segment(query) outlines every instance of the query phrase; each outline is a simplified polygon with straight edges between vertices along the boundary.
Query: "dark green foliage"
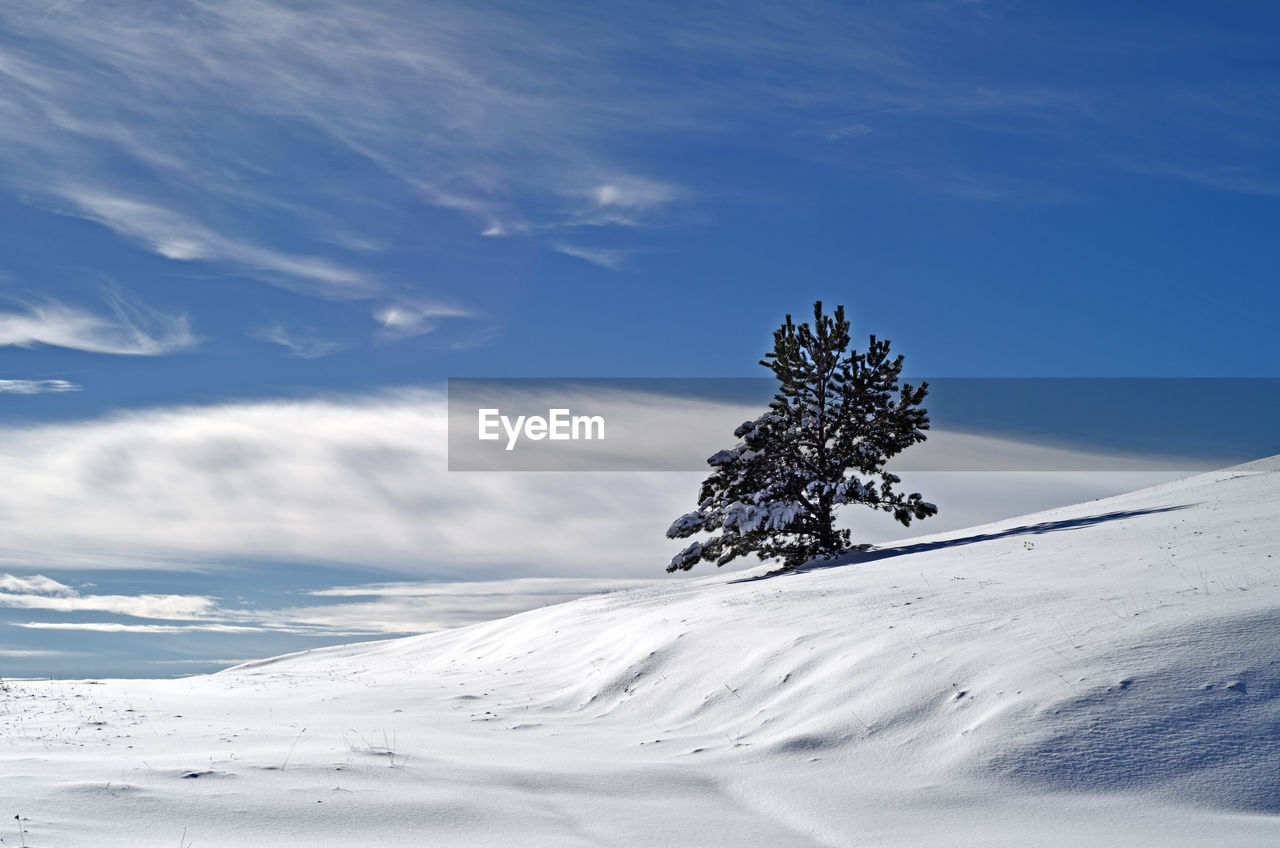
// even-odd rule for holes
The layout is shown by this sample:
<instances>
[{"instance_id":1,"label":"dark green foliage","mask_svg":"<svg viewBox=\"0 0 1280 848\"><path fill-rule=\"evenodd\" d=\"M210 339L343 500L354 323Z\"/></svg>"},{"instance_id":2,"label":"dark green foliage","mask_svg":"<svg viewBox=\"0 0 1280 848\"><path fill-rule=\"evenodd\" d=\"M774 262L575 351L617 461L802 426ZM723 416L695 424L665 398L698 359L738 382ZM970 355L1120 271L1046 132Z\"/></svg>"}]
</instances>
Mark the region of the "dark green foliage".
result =
<instances>
[{"instance_id":1,"label":"dark green foliage","mask_svg":"<svg viewBox=\"0 0 1280 848\"><path fill-rule=\"evenodd\" d=\"M687 570L701 560L722 565L752 552L761 559L780 558L791 568L815 558L836 556L850 548L850 532L834 525L837 507L854 502L890 513L903 525L936 514L937 508L915 493L906 496L892 490L901 479L884 469L888 460L911 445L925 440L930 421L922 404L928 384L899 386L903 358L889 359L889 342L871 336L865 353L850 349L849 324L840 305L832 316L824 316L820 301L814 305L814 324L794 324L790 316L774 334L774 349L760 362L775 374L780 385L768 411L733 431L740 443L707 459L714 470L701 486L698 509L676 520L666 534L672 538L686 538L707 531L713 536L692 544L674 558L666 570Z\"/></svg>"}]
</instances>

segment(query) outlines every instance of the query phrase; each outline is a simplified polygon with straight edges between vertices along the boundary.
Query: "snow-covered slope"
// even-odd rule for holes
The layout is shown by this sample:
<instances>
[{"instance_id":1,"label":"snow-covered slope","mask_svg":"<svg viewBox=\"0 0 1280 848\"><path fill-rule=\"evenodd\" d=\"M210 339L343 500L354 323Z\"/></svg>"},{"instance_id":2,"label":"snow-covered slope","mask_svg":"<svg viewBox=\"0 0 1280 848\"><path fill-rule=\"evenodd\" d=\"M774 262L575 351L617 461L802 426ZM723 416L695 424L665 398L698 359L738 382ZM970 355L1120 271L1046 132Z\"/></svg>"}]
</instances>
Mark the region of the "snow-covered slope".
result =
<instances>
[{"instance_id":1,"label":"snow-covered slope","mask_svg":"<svg viewBox=\"0 0 1280 848\"><path fill-rule=\"evenodd\" d=\"M29 846L436 845L660 846L1280 845L1280 457L1126 495L852 555L842 563L783 575L723 574L590 598L459 630L292 655L180 681L12 682L0 699L0 824L3 845L20 844L14 814L25 817Z\"/></svg>"}]
</instances>

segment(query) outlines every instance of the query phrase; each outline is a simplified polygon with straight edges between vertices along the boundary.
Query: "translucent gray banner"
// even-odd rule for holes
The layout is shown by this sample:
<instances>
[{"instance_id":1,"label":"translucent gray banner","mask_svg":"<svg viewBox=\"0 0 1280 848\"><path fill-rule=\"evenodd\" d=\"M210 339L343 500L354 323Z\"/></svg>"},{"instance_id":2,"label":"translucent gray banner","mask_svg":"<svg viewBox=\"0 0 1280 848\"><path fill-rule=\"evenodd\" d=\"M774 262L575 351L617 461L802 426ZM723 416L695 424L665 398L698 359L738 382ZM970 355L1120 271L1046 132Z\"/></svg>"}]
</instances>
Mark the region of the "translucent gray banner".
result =
<instances>
[{"instance_id":1,"label":"translucent gray banner","mask_svg":"<svg viewBox=\"0 0 1280 848\"><path fill-rule=\"evenodd\" d=\"M930 388L925 404L931 419L928 441L909 449L890 462L891 471L1035 471L1208 470L1280 453L1280 378L925 378ZM771 378L479 378L448 381L449 467L450 471L704 471L708 456L735 443L733 429L765 411L778 385Z\"/></svg>"}]
</instances>

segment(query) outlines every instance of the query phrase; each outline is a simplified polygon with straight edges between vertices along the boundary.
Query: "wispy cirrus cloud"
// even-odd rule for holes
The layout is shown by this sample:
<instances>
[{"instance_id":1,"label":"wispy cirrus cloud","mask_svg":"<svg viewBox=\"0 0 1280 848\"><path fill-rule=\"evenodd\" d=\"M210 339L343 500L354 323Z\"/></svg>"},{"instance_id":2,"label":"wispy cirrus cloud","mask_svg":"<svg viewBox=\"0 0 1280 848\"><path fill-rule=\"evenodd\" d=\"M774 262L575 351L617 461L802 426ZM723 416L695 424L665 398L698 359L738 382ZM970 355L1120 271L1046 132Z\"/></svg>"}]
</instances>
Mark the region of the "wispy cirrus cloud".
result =
<instances>
[{"instance_id":1,"label":"wispy cirrus cloud","mask_svg":"<svg viewBox=\"0 0 1280 848\"><path fill-rule=\"evenodd\" d=\"M555 5L317 1L302 7L277 0L130 4L96 15L78 5L16 0L0 8L0 27L23 36L0 45L0 168L8 182L40 197L52 190L123 235L171 258L230 262L255 273L317 284L325 294L371 281L356 255L349 266L326 257L311 232L342 232L348 245L388 244L380 225L423 203L466 220L474 234L540 233L562 226L635 224L699 199L705 191L667 160L637 152L644 142L689 138L790 138L806 133L829 140L883 134L890 148L860 151L875 166L978 168L938 154L931 141L954 130L1016 135L1099 150L1140 149L1155 127L1238 139L1240 128L1271 120L1274 92L1266 86L1223 85L1225 97L1178 85L1123 88L1062 75L1083 49L1113 58L1139 52L1162 59L1214 47L1212 32L1168 33L1162 41L1119 25L1106 41L1061 39L1051 11L1031 24L989 4L838 4L671 7L664 4L624 4L625 31L609 16ZM1015 63L1016 75L975 65L971 55L989 44ZM316 251L287 250L253 237L265 219L291 243L310 241ZM314 156L296 157L299 142Z\"/></svg>"},{"instance_id":2,"label":"wispy cirrus cloud","mask_svg":"<svg viewBox=\"0 0 1280 848\"><path fill-rule=\"evenodd\" d=\"M303 359L313 359L323 357L340 351L348 347L346 343L322 337L310 332L302 332L291 330L279 323L273 323L266 326L258 328L251 333L252 337L286 348L293 356Z\"/></svg>"},{"instance_id":3,"label":"wispy cirrus cloud","mask_svg":"<svg viewBox=\"0 0 1280 848\"><path fill-rule=\"evenodd\" d=\"M624 267L630 255L629 251L605 248L594 248L571 244L561 243L555 243L551 246L556 252L583 260L592 264L612 270L618 270Z\"/></svg>"},{"instance_id":4,"label":"wispy cirrus cloud","mask_svg":"<svg viewBox=\"0 0 1280 848\"><path fill-rule=\"evenodd\" d=\"M664 214L672 205L690 199L690 191L672 184L620 174L576 191L567 222L575 226L603 227L613 225L627 227L639 226Z\"/></svg>"},{"instance_id":5,"label":"wispy cirrus cloud","mask_svg":"<svg viewBox=\"0 0 1280 848\"><path fill-rule=\"evenodd\" d=\"M65 186L56 193L72 204L76 214L101 224L126 237L140 242L159 255L178 261L221 261L256 273L283 286L332 297L362 297L375 293L380 288L368 275L342 266L324 258L294 255L222 234L169 208L112 193Z\"/></svg>"},{"instance_id":6,"label":"wispy cirrus cloud","mask_svg":"<svg viewBox=\"0 0 1280 848\"><path fill-rule=\"evenodd\" d=\"M860 123L834 127L825 130L820 133L821 137L829 141L836 141L863 136L872 132L872 128L866 124Z\"/></svg>"},{"instance_id":7,"label":"wispy cirrus cloud","mask_svg":"<svg viewBox=\"0 0 1280 848\"><path fill-rule=\"evenodd\" d=\"M572 175L585 168L613 175L600 198L600 208L656 208L659 184L617 161L606 140L616 132L670 122L660 115L681 112L673 123L686 124L697 110L671 102L654 114L664 95L647 96L645 105L618 96L630 83L611 57L621 42L587 18L442 2L406 7L398 3L348 4L324 1L305 10L270 0L240 0L214 5L182 0L174 4L117 8L110 17L20 0L0 11L0 23L27 38L0 45L0 75L8 82L0 106L0 175L35 198L51 197L161 256L184 262L223 262L269 281L314 288L326 296L377 287L373 275L359 269L368 245L389 246L376 226L381 213L424 203L474 221L476 234L524 233L540 196L576 200L584 190ZM253 237L264 229L241 225L247 212L296 244L306 232L343 232L343 239L313 238L315 256ZM321 254L334 245L351 253L346 265ZM322 169L291 153L298 149L321 154ZM353 196L347 188L353 178L377 191ZM561 50L570 38L578 40L581 50ZM556 214L536 212L546 225Z\"/></svg>"},{"instance_id":8,"label":"wispy cirrus cloud","mask_svg":"<svg viewBox=\"0 0 1280 848\"><path fill-rule=\"evenodd\" d=\"M604 183L592 189L589 195L597 205L603 208L617 207L621 208L642 209L665 205L680 197L680 190L672 186L651 181L630 179L621 181Z\"/></svg>"},{"instance_id":9,"label":"wispy cirrus cloud","mask_svg":"<svg viewBox=\"0 0 1280 848\"><path fill-rule=\"evenodd\" d=\"M97 353L148 356L165 354L192 347L198 342L185 315L164 313L141 304L128 302L117 293L107 292L106 303L109 314L93 312L52 300L25 304L21 311L0 311L0 346L30 347L37 345L47 345ZM71 390L61 386L62 381L53 381L53 387L44 390Z\"/></svg>"},{"instance_id":10,"label":"wispy cirrus cloud","mask_svg":"<svg viewBox=\"0 0 1280 848\"><path fill-rule=\"evenodd\" d=\"M211 623L169 624L133 624L117 622L11 622L12 626L28 629L41 630L63 630L114 633L171 634L195 632L230 633L263 633L267 628L252 626Z\"/></svg>"},{"instance_id":11,"label":"wispy cirrus cloud","mask_svg":"<svg viewBox=\"0 0 1280 848\"><path fill-rule=\"evenodd\" d=\"M0 379L0 394L20 394L24 395L81 391L83 387L65 380L57 379L42 379L38 380L20 379Z\"/></svg>"},{"instance_id":12,"label":"wispy cirrus cloud","mask_svg":"<svg viewBox=\"0 0 1280 848\"><path fill-rule=\"evenodd\" d=\"M422 335L434 331L442 319L475 317L472 312L456 306L418 301L402 301L384 305L375 311L373 317L380 326L379 337L385 340L400 340Z\"/></svg>"},{"instance_id":13,"label":"wispy cirrus cloud","mask_svg":"<svg viewBox=\"0 0 1280 848\"><path fill-rule=\"evenodd\" d=\"M34 658L47 658L76 655L74 653L65 651L48 649L0 649L0 657L15 659Z\"/></svg>"},{"instance_id":14,"label":"wispy cirrus cloud","mask_svg":"<svg viewBox=\"0 0 1280 848\"><path fill-rule=\"evenodd\" d=\"M291 3L279 0L118 4L106 15L79 5L17 0L1 5L0 83L0 186L36 206L99 223L121 242L181 264L192 275L251 277L310 296L357 299L356 315L378 311L378 340L420 337L448 317L385 304L396 299L498 304L511 277L502 270L454 282L415 277L425 255L460 251L517 262L524 239L612 270L640 262L663 229L713 219L708 207L749 197L773 204L786 191L755 166L803 158L840 170L850 181L888 179L922 194L996 205L1045 205L1076 199L1090 190L1074 168L1129 170L1113 160L1174 161L1150 155L1163 144L1216 152L1236 170L1223 171L1195 157L1168 176L1237 193L1270 194L1278 180L1256 130L1274 129L1275 86L1237 78L1204 83L1132 82L1062 73L1064 68L1120 63L1137 52L1157 65L1215 49L1211 32L1157 38L1119 26L1104 40L1078 37L1080 20L1055 9L1017 17L998 4L748 4L744 6L624 3L607 14L559 4L469 4L453 0ZM295 332L281 345L294 356L320 355ZM1006 139L1017 139L1018 163L996 152ZM716 167L722 155L744 167Z\"/></svg>"},{"instance_id":15,"label":"wispy cirrus cloud","mask_svg":"<svg viewBox=\"0 0 1280 848\"><path fill-rule=\"evenodd\" d=\"M1118 159L1116 165L1132 172L1154 177L1185 182L1215 191L1264 197L1280 197L1280 177L1272 178L1261 176L1255 171L1232 164L1193 165L1155 161L1140 161L1129 159Z\"/></svg>"},{"instance_id":16,"label":"wispy cirrus cloud","mask_svg":"<svg viewBox=\"0 0 1280 848\"><path fill-rule=\"evenodd\" d=\"M426 203L473 220L476 234L535 232L558 224L629 225L696 197L664 165L619 151L619 143L642 133L650 136L723 135L774 122L781 109L797 126L857 104L865 114L966 115L1077 109L1076 103L1052 89L1029 96L989 86L976 90L931 68L912 34L918 23L887 11L822 4L801 10L629 8L626 35L600 16L550 7L475 6L454 2L349 4L320 1L304 9L271 0L238 0L212 5L189 1L118 8L110 17L20 0L1 12L6 27L29 37L0 48L0 71L10 83L0 109L11 118L0 131L10 165L55 162L63 198L119 233L171 258L225 260L270 273L347 287L352 270L253 243L227 213L236 209L273 210L284 221L328 222L355 244L384 241L367 226L373 206L346 190L349 178L388 177L402 189L396 199L384 184L376 203ZM279 143L301 135L344 180L285 156ZM109 164L120 156L141 166L129 180ZM960 15L939 12L935 28L967 26ZM657 51L663 73L636 73ZM9 177L35 192L15 167Z\"/></svg>"}]
</instances>

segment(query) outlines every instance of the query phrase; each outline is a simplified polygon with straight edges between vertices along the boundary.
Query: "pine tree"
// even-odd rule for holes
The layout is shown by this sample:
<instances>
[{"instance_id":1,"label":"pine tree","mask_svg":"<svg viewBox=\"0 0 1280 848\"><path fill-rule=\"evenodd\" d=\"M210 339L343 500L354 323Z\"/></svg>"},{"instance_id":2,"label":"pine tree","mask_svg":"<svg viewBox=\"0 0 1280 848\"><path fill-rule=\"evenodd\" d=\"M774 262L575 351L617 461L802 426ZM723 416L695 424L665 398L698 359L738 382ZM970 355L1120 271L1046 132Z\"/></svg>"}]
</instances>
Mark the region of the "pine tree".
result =
<instances>
[{"instance_id":1,"label":"pine tree","mask_svg":"<svg viewBox=\"0 0 1280 848\"><path fill-rule=\"evenodd\" d=\"M774 335L774 349L759 362L774 373L780 385L768 411L734 430L738 444L707 459L713 473L701 485L698 509L675 520L666 535L674 539L710 532L711 538L691 544L672 560L666 571L687 570L702 560L722 565L752 552L763 559L781 558L789 569L815 558L836 556L850 548L850 531L835 527L836 508L853 502L891 513L903 525L938 513L919 493L904 495L893 490L900 478L884 469L888 460L913 444L924 441L930 421L922 404L928 384L899 386L903 357L889 358L890 342L871 336L865 353L850 349L850 326L840 305L832 316L824 315L820 301L814 305L814 324L794 324L790 315Z\"/></svg>"}]
</instances>

